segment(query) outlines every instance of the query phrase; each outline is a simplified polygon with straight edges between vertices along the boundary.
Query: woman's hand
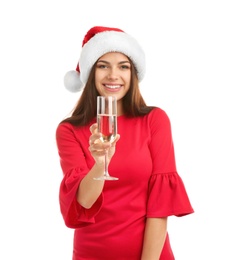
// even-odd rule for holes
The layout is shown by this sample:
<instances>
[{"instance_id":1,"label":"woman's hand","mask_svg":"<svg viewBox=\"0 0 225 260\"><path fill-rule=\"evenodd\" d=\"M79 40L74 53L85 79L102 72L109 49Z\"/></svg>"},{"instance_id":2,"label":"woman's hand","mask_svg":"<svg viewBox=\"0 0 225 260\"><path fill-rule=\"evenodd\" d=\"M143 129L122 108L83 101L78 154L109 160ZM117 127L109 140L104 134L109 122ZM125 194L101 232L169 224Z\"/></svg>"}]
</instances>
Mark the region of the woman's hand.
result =
<instances>
[{"instance_id":1,"label":"woman's hand","mask_svg":"<svg viewBox=\"0 0 225 260\"><path fill-rule=\"evenodd\" d=\"M108 161L109 163L111 159L115 152L115 149L117 141L120 139L120 135L118 133L115 139L112 143L110 142L103 142L100 140L101 134L102 133L98 133L97 128L97 123L96 123L92 125L91 125L90 129L91 133L91 135L89 139L89 151L90 151L92 156L97 164L102 164L105 162L104 157L107 152L108 155ZM108 154L107 151L107 149L108 150Z\"/></svg>"}]
</instances>

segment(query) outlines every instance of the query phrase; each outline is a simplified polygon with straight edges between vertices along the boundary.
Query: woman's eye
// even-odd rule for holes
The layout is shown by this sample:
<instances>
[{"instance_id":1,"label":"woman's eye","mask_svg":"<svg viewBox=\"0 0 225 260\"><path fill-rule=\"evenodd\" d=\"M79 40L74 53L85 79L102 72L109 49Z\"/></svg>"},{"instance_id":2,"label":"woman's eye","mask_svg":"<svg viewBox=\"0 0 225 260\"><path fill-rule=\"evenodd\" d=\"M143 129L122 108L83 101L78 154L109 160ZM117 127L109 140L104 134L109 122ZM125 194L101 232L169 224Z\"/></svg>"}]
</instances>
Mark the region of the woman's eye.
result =
<instances>
[{"instance_id":1,"label":"woman's eye","mask_svg":"<svg viewBox=\"0 0 225 260\"><path fill-rule=\"evenodd\" d=\"M130 69L130 67L126 65L122 65L121 68L124 69Z\"/></svg>"},{"instance_id":2,"label":"woman's eye","mask_svg":"<svg viewBox=\"0 0 225 260\"><path fill-rule=\"evenodd\" d=\"M102 69L107 68L107 66L102 64L100 64L96 67Z\"/></svg>"}]
</instances>

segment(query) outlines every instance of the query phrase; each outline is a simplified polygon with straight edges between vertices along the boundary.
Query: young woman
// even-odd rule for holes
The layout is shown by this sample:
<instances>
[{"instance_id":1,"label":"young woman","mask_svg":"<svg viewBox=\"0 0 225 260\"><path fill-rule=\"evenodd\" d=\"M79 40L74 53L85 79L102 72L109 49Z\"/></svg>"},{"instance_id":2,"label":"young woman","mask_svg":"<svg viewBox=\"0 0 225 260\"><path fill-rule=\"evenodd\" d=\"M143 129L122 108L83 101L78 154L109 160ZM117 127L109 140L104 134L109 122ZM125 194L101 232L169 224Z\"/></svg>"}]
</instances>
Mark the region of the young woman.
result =
<instances>
[{"instance_id":1,"label":"young woman","mask_svg":"<svg viewBox=\"0 0 225 260\"><path fill-rule=\"evenodd\" d=\"M158 107L147 106L139 90L139 82L143 79L145 72L145 56L141 47L134 38L117 28L93 27L88 32L84 38L81 54L76 70L67 73L65 77L65 84L67 89L74 92L84 89L71 116L59 123L56 132L56 138L58 151L63 174L59 195L61 212L66 226L75 230L74 239L73 260L170 260L175 259L170 244L167 228L167 217L172 216L183 216L194 212L181 177L177 174L170 121L165 111ZM118 135L113 143L104 143L100 141L100 134L97 130L96 118L97 96L113 96L117 97L118 127ZM93 178L104 174L104 156L107 150L110 174L120 179L116 181L98 181Z\"/></svg>"}]
</instances>

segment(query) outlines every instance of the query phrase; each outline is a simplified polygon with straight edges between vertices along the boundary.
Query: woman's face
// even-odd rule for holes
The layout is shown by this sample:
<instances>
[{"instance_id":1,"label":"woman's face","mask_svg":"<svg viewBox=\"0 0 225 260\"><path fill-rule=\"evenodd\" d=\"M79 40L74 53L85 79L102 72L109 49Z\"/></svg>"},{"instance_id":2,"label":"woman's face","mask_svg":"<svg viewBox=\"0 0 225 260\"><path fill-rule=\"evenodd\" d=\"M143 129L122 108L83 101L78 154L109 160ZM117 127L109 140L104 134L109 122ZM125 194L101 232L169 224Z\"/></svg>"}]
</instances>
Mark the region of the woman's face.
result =
<instances>
[{"instance_id":1,"label":"woman's face","mask_svg":"<svg viewBox=\"0 0 225 260\"><path fill-rule=\"evenodd\" d=\"M95 75L95 85L97 90L101 96L116 96L118 102L120 100L126 95L130 87L131 75L131 65L129 59L124 54L117 52L111 52L104 55L99 58L96 64Z\"/></svg>"}]
</instances>

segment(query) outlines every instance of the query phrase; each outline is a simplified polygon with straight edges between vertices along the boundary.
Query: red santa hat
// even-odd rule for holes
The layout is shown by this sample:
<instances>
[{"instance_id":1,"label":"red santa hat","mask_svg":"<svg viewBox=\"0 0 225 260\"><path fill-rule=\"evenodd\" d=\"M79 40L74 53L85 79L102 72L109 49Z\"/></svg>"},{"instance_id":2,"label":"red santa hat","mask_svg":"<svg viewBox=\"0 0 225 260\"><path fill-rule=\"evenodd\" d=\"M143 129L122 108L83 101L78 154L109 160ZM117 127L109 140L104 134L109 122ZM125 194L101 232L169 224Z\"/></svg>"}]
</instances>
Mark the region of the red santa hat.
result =
<instances>
[{"instance_id":1,"label":"red santa hat","mask_svg":"<svg viewBox=\"0 0 225 260\"><path fill-rule=\"evenodd\" d=\"M77 65L76 70L72 70L66 73L64 77L64 84L67 90L74 92L79 92L83 88L87 81L90 73L91 69L96 61L103 55L109 52L120 52L124 54L131 59L137 71L138 78L139 82L144 78L145 72L145 56L144 52L142 48L139 44L134 38L123 31L117 28L113 28L97 26L90 29L85 36L83 40L81 54Z\"/></svg>"}]
</instances>

